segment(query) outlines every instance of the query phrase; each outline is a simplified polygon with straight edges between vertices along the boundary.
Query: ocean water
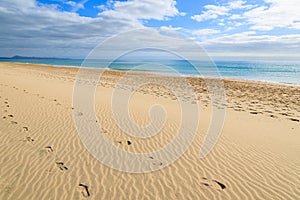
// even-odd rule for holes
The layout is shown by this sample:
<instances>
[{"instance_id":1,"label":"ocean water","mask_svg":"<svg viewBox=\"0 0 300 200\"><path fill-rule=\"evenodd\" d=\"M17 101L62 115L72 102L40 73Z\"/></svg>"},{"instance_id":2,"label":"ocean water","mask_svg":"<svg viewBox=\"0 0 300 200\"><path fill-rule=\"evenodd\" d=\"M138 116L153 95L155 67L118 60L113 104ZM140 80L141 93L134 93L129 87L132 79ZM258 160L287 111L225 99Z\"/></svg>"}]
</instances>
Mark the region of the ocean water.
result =
<instances>
[{"instance_id":1,"label":"ocean water","mask_svg":"<svg viewBox=\"0 0 300 200\"><path fill-rule=\"evenodd\" d=\"M38 59L0 59L0 62L17 62L39 64L48 64L58 66L73 66L78 67L101 68L107 68L117 70L124 70L147 71L182 76L190 76L213 77L230 78L247 80L268 81L266 82L284 83L300 85L300 63L282 62L265 62L261 61L257 62L241 62L236 61L232 62L228 61L215 61L213 66L211 63L197 61L193 61L192 63L185 61L155 61L150 62L144 61L137 62L127 61L114 61L112 64L106 61L96 60L91 60L85 61L81 59Z\"/></svg>"}]
</instances>

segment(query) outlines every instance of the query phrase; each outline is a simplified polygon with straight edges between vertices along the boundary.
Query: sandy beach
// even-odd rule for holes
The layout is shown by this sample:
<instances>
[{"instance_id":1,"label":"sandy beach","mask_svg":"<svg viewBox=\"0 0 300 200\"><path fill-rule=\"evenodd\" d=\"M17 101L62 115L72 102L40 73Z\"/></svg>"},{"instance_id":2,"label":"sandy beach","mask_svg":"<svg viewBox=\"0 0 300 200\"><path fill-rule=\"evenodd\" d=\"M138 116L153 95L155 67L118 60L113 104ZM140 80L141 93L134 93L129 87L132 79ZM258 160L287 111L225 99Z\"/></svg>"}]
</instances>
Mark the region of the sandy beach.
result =
<instances>
[{"instance_id":1,"label":"sandy beach","mask_svg":"<svg viewBox=\"0 0 300 200\"><path fill-rule=\"evenodd\" d=\"M300 199L300 193L300 86L292 85L224 79L227 104L224 126L218 141L210 154L204 158L199 158L199 151L206 135L211 119L210 95L202 78L186 78L195 91L196 98L181 94L187 102L198 106L201 118L196 136L191 145L178 160L162 169L148 173L127 173L116 170L104 165L89 153L80 139L73 117L82 114L72 105L74 86L78 69L73 68L14 63L0 63L0 199L148 199ZM181 115L179 103L171 92L157 85L147 85L134 92L130 99L129 108L133 122L144 126L150 123L148 112L152 105L157 104L163 105L168 117L157 135L144 139L139 139L124 133L116 124L111 107L111 98L116 84L125 72L113 71L106 71L97 88L95 98L95 108L99 123L112 144L121 149L131 152L150 152L162 147L169 143L180 125ZM130 86L140 79L155 79L156 75L142 76L139 72L132 76L132 83L123 86L123 90L131 90ZM166 77L164 81L175 84L185 77ZM154 157L149 159L149 168L164 162Z\"/></svg>"}]
</instances>

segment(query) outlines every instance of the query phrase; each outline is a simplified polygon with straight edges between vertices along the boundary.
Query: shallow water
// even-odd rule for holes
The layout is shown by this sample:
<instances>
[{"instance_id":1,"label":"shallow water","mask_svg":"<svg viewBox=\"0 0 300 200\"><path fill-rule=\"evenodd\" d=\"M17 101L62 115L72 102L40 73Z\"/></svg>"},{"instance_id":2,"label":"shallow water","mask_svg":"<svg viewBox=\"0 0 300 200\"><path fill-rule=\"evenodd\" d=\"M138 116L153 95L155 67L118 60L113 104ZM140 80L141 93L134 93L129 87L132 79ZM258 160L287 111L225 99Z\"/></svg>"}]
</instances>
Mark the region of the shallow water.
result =
<instances>
[{"instance_id":1,"label":"shallow water","mask_svg":"<svg viewBox=\"0 0 300 200\"><path fill-rule=\"evenodd\" d=\"M112 63L107 61L97 60L91 60L85 61L82 59L62 59L44 58L42 59L0 59L0 62L17 62L37 64L48 64L58 66L71 66L97 68L108 68L118 70L124 70L147 71L171 74L173 75L188 76L217 77L264 81L280 83L300 84L300 63L282 62L264 62L260 61L256 62L251 62L233 61L235 62L226 61L206 62L194 61L190 62L186 61L154 61L150 62L144 61L137 62L116 60Z\"/></svg>"}]
</instances>

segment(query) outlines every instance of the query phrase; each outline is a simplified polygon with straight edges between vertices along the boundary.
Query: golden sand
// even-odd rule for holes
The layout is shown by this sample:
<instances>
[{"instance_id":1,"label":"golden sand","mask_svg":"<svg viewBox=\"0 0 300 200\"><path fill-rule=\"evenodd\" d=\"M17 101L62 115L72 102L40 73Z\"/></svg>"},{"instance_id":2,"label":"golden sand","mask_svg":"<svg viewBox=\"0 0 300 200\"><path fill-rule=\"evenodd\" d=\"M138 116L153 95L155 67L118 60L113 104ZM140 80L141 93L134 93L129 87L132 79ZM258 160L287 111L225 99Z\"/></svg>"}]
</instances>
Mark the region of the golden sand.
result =
<instances>
[{"instance_id":1,"label":"golden sand","mask_svg":"<svg viewBox=\"0 0 300 200\"><path fill-rule=\"evenodd\" d=\"M207 157L200 159L199 152L211 120L210 96L203 78L187 78L196 93L196 99L183 95L186 101L199 106L201 118L195 139L187 150L178 160L162 169L148 173L135 174L122 172L105 166L90 154L80 140L74 121L73 113L78 111L72 105L73 89L78 69L14 63L0 63L0 199L152 199L300 199L300 86L274 84L250 81L224 80L227 103L227 107L223 131L214 149ZM162 147L171 141L180 124L180 105L171 91L156 84L146 85L134 93L130 99L129 108L133 121L143 126L150 123L148 112L153 104L162 104L168 117L160 133L150 138L140 139L126 134L116 125L111 107L111 97L116 84L125 72L107 71L98 86L96 94L96 113L100 124L112 144L129 152L150 152ZM151 158L148 165L158 165L165 161ZM178 83L179 77L164 77L167 82ZM139 72L131 80L137 80L143 76ZM124 90L130 90L130 85L124 85Z\"/></svg>"}]
</instances>

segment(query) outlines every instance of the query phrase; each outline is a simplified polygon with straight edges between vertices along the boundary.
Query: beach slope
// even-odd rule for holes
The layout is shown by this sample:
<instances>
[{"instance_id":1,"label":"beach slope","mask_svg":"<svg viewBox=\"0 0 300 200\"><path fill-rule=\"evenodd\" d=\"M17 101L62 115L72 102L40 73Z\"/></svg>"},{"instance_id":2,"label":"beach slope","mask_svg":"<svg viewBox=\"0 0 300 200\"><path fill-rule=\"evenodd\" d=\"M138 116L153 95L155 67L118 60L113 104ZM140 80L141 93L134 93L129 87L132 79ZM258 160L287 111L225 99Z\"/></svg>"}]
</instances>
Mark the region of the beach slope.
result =
<instances>
[{"instance_id":1,"label":"beach slope","mask_svg":"<svg viewBox=\"0 0 300 200\"><path fill-rule=\"evenodd\" d=\"M300 86L236 80L224 80L224 88L226 93L227 107L223 129L217 143L209 155L201 159L199 153L211 121L211 101L204 80L199 78L185 78L194 88L196 99L185 95L185 102L197 105L199 109L200 120L195 139L181 157L171 164L162 169L148 173L126 173L111 168L103 164L90 154L81 141L74 120L74 115L79 116L85 114L73 106L73 91L78 69L74 68L14 63L0 63L0 199L201 199L300 199L300 91ZM107 71L99 83L95 95L95 109L98 121L112 145L126 151L139 153L155 151L171 142L180 126L181 118L181 107L171 91L158 85L152 84L145 85L131 95L128 109L134 122L143 126L150 124L149 109L158 104L163 106L167 117L163 127L155 136L147 138L137 138L127 134L117 126L115 118L120 112L112 112L111 99L116 86L125 72ZM148 76L142 73L133 73L129 84L124 84L123 91L130 90L135 80L159 77L153 74ZM154 157L149 157L147 163L150 169L165 162ZM176 84L181 77L166 77L164 81ZM109 156L109 152L104 149L103 153ZM127 100L120 97L120 101Z\"/></svg>"}]
</instances>

